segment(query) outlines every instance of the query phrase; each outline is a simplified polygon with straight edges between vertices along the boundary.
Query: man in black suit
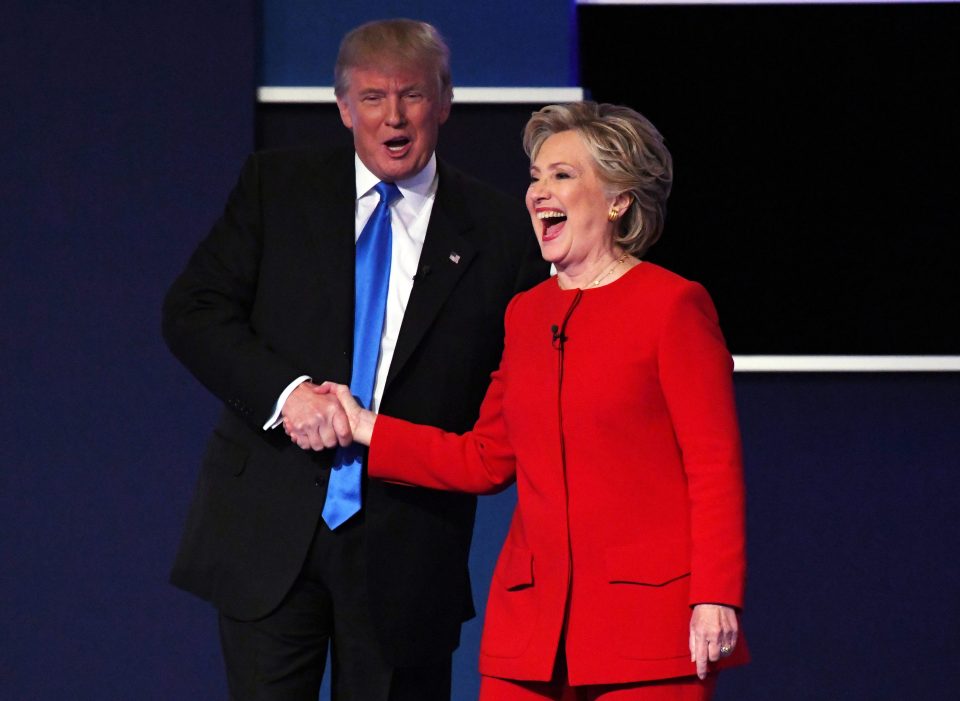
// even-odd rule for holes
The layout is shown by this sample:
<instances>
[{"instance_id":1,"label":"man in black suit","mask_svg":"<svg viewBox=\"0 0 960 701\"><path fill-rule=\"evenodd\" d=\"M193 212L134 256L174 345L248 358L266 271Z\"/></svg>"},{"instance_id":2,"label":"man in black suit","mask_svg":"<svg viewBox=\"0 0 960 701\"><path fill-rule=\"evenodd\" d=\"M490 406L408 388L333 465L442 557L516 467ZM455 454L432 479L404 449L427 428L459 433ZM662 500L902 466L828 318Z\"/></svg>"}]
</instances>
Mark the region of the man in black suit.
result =
<instances>
[{"instance_id":1,"label":"man in black suit","mask_svg":"<svg viewBox=\"0 0 960 701\"><path fill-rule=\"evenodd\" d=\"M353 133L355 152L331 153L307 150L259 153L249 157L223 214L170 289L164 305L164 336L175 355L226 407L208 445L172 577L173 583L212 602L217 608L232 699L316 700L329 644L334 698L431 701L450 698L450 656L458 644L461 623L474 615L467 565L475 508L473 497L362 480L362 510L332 530L321 517L335 451L321 449L350 441L349 428L334 396L320 392L311 379L350 383L354 332L355 243L379 198L372 188L380 181L397 184L401 196L389 206L393 232L390 274L373 405L388 414L461 432L470 428L502 349L502 316L510 297L546 276L524 207L436 159L434 152L439 128L449 114L452 95L447 48L433 26L407 19L364 24L345 37L336 66L336 92L343 122Z\"/></svg>"}]
</instances>

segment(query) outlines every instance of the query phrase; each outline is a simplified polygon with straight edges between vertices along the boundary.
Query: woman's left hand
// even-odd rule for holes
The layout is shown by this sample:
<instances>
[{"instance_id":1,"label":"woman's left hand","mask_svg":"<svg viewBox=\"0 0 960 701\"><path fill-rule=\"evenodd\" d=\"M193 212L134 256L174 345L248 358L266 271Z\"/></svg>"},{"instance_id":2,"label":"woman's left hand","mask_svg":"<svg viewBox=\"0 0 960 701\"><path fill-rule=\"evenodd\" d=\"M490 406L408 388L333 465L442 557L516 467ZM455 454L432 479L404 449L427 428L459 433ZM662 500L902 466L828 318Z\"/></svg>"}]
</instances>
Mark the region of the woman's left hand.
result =
<instances>
[{"instance_id":1,"label":"woman's left hand","mask_svg":"<svg viewBox=\"0 0 960 701\"><path fill-rule=\"evenodd\" d=\"M691 618L689 644L691 655L691 661L696 661L697 676L703 680L708 672L708 662L715 662L722 657L730 656L737 643L738 631L738 622L736 612L732 607L716 604L698 604L694 606Z\"/></svg>"}]
</instances>

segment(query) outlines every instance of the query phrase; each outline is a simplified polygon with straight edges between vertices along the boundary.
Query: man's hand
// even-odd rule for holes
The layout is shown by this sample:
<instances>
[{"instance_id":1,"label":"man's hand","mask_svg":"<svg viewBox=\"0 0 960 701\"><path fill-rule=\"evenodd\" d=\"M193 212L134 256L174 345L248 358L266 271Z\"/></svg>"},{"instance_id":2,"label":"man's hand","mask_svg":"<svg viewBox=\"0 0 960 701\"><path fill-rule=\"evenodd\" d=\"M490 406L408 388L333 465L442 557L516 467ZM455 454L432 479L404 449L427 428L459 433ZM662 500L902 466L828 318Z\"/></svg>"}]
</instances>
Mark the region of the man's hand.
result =
<instances>
[{"instance_id":1,"label":"man's hand","mask_svg":"<svg viewBox=\"0 0 960 701\"><path fill-rule=\"evenodd\" d=\"M348 446L353 440L348 419L335 393L331 392L329 387L319 386L309 382L302 382L286 399L281 412L285 432L301 449L317 451L337 446Z\"/></svg>"}]
</instances>

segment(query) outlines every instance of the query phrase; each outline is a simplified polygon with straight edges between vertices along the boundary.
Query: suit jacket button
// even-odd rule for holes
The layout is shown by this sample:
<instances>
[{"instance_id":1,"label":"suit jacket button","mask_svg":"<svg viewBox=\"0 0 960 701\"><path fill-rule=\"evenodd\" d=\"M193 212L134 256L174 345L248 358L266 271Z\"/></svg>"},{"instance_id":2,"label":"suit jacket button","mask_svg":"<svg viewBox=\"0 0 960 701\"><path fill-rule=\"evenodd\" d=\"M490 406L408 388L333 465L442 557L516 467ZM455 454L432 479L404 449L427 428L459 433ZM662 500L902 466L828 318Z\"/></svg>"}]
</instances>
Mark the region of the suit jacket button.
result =
<instances>
[{"instance_id":1,"label":"suit jacket button","mask_svg":"<svg viewBox=\"0 0 960 701\"><path fill-rule=\"evenodd\" d=\"M323 481L322 477L318 475L318 476L315 477L314 484L315 486L319 487L323 485Z\"/></svg>"}]
</instances>

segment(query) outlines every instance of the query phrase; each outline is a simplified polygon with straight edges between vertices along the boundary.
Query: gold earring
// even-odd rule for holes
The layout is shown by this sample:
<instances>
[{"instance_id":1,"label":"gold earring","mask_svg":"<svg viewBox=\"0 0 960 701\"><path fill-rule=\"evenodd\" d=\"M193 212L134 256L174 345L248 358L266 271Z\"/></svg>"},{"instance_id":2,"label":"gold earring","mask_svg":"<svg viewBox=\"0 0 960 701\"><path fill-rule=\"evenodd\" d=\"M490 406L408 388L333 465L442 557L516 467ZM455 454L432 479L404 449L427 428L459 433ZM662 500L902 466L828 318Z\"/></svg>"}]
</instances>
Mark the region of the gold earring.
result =
<instances>
[{"instance_id":1,"label":"gold earring","mask_svg":"<svg viewBox=\"0 0 960 701\"><path fill-rule=\"evenodd\" d=\"M616 222L619 218L620 214L618 209L612 206L608 214L608 221L612 222Z\"/></svg>"}]
</instances>

